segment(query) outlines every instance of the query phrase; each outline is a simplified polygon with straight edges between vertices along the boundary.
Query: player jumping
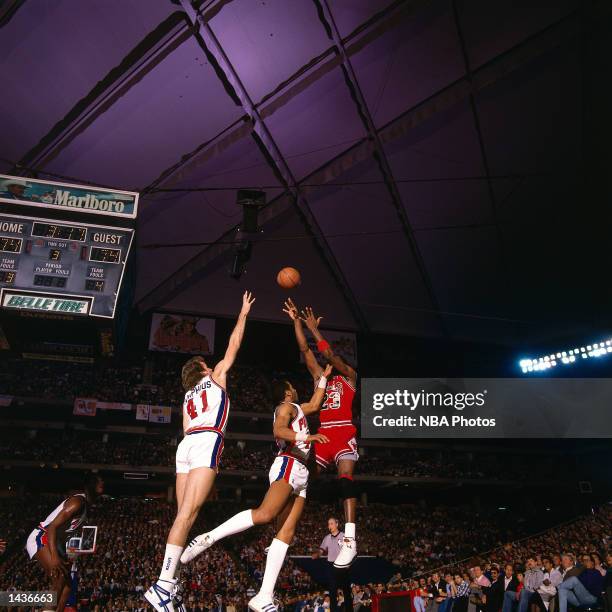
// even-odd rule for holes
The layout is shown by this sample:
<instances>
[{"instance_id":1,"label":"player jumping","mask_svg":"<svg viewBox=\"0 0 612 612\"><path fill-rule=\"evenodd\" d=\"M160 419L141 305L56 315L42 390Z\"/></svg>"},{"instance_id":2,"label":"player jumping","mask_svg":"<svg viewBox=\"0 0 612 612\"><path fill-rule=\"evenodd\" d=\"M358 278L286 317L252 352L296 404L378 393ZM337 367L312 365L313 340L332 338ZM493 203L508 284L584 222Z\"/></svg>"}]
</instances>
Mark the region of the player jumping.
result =
<instances>
[{"instance_id":1,"label":"player jumping","mask_svg":"<svg viewBox=\"0 0 612 612\"><path fill-rule=\"evenodd\" d=\"M243 338L247 316L255 299L248 290L243 294L242 307L223 359L211 370L202 357L193 357L182 367L182 385L186 392L183 405L183 427L185 435L176 452L176 477L177 515L168 536L164 558L159 578L143 596L158 611L173 612L175 603L182 609L180 592L177 586L179 562L189 533L202 505L210 493L218 470L219 460L223 450L224 438L230 402L226 390L227 374L234 362Z\"/></svg>"},{"instance_id":2,"label":"player jumping","mask_svg":"<svg viewBox=\"0 0 612 612\"><path fill-rule=\"evenodd\" d=\"M329 441L315 445L315 454L318 472L328 468L332 462L336 463L339 482L339 490L344 506L345 519L344 540L339 554L334 563L335 568L346 568L350 566L357 555L356 536L356 511L357 493L353 478L355 464L359 458L356 440L356 429L352 422L352 404L355 396L357 375L356 371L339 356L335 354L318 329L322 317L316 317L310 307L306 307L300 315L292 300L288 299L283 310L293 321L296 338L299 348L303 355L308 369L315 381L321 376L322 368L308 345L302 326L303 320L317 342L317 349L339 374L334 375L327 383L326 394L320 414L320 424L319 433L323 433Z\"/></svg>"},{"instance_id":3,"label":"player jumping","mask_svg":"<svg viewBox=\"0 0 612 612\"><path fill-rule=\"evenodd\" d=\"M103 491L104 485L103 481L98 475L90 474L85 478L83 492L73 494L57 506L53 512L31 532L27 540L26 549L31 559L38 561L45 571L50 581L50 590L57 593L57 603L56 610L63 611L71 590L70 565L67 558L66 543L69 537L75 533L77 529L83 525L87 517L87 509ZM49 606L44 610L52 610Z\"/></svg>"},{"instance_id":4,"label":"player jumping","mask_svg":"<svg viewBox=\"0 0 612 612\"><path fill-rule=\"evenodd\" d=\"M194 538L181 557L181 562L186 563L223 538L246 530L256 525L267 524L277 518L277 531L268 551L262 584L259 592L248 602L248 607L255 612L277 612L273 600L274 587L304 507L308 478L307 463L312 442L324 443L328 439L322 434L310 435L306 416L319 411L332 367L328 365L319 378L315 391L309 402L299 405L297 390L287 381L278 382L274 388L274 400L279 403L274 414L273 433L279 447L279 452L273 463L269 473L270 486L260 506L255 509L240 512L213 530Z\"/></svg>"}]
</instances>

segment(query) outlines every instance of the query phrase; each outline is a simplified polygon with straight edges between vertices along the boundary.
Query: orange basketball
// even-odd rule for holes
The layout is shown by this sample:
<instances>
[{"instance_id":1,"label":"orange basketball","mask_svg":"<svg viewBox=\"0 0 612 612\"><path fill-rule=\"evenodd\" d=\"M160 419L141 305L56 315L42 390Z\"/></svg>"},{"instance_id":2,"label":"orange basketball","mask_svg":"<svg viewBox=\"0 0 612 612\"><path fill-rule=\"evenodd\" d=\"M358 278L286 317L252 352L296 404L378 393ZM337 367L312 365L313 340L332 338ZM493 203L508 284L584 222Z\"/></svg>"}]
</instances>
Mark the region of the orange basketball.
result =
<instances>
[{"instance_id":1,"label":"orange basketball","mask_svg":"<svg viewBox=\"0 0 612 612\"><path fill-rule=\"evenodd\" d=\"M286 289L290 289L295 287L300 284L301 280L300 274L298 270L292 267L285 267L278 272L277 278L277 282L282 288Z\"/></svg>"}]
</instances>

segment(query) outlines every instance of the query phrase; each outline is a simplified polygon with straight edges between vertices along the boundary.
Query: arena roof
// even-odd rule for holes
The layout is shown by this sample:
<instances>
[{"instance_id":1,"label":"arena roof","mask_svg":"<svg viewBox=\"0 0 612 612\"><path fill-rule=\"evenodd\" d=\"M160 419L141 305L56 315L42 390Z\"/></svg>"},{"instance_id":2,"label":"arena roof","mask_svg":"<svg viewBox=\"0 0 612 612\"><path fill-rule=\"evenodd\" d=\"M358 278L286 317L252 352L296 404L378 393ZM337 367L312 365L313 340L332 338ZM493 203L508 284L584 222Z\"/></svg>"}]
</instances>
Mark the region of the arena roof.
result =
<instances>
[{"instance_id":1,"label":"arena roof","mask_svg":"<svg viewBox=\"0 0 612 612\"><path fill-rule=\"evenodd\" d=\"M11 0L0 9L0 172L54 177L142 192L138 229L136 304L144 311L158 308L219 315L235 314L241 290L248 287L257 294L256 318L282 321L282 292L274 283L277 269L290 264L301 270L304 284L293 294L299 301L312 301L332 327L507 343L584 326L603 297L591 285L598 229L584 201L585 129L585 70L589 47L599 34L592 6L607 4L562 0L537 2L501 0L207 0L193 4L187 0ZM269 203L261 214L264 231L254 245L246 274L236 282L228 274L241 212L235 201L237 188L264 189Z\"/></svg>"}]
</instances>

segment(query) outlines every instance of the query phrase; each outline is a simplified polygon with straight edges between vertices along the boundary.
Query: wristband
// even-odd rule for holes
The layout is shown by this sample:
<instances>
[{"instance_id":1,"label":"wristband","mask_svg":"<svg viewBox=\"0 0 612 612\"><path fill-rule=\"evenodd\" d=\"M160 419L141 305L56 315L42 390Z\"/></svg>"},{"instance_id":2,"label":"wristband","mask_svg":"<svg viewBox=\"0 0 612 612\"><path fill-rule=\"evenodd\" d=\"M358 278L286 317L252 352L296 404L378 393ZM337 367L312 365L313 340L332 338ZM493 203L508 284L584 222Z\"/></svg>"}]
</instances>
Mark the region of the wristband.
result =
<instances>
[{"instance_id":1,"label":"wristband","mask_svg":"<svg viewBox=\"0 0 612 612\"><path fill-rule=\"evenodd\" d=\"M295 440L298 442L303 442L307 441L308 437L308 434L305 432L296 432L295 436Z\"/></svg>"},{"instance_id":2,"label":"wristband","mask_svg":"<svg viewBox=\"0 0 612 612\"><path fill-rule=\"evenodd\" d=\"M327 379L326 377L322 375L319 380L318 383L317 387L320 389L325 389L327 385Z\"/></svg>"},{"instance_id":3,"label":"wristband","mask_svg":"<svg viewBox=\"0 0 612 612\"><path fill-rule=\"evenodd\" d=\"M330 343L323 339L317 342L317 348L320 353L322 353L329 349L330 349Z\"/></svg>"}]
</instances>

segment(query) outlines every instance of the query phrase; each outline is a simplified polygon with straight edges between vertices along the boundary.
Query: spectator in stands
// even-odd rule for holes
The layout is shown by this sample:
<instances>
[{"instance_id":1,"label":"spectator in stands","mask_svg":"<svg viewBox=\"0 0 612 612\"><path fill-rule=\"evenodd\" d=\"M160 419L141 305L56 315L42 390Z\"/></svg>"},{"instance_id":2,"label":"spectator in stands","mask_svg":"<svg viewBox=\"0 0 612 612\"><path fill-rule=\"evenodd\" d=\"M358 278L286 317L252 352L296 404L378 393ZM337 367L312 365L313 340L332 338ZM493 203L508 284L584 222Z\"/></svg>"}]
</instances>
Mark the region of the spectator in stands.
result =
<instances>
[{"instance_id":1,"label":"spectator in stands","mask_svg":"<svg viewBox=\"0 0 612 612\"><path fill-rule=\"evenodd\" d=\"M504 597L503 612L512 612L518 603L518 612L527 612L529 604L532 598L542 584L543 576L542 570L538 567L534 557L527 559L526 570L523 575L522 586L520 592L506 591Z\"/></svg>"},{"instance_id":2,"label":"spectator in stands","mask_svg":"<svg viewBox=\"0 0 612 612\"><path fill-rule=\"evenodd\" d=\"M452 612L466 612L468 607L470 591L469 582L460 574L456 574L454 578L454 586L452 590L452 597L453 601L452 608Z\"/></svg>"},{"instance_id":3,"label":"spectator in stands","mask_svg":"<svg viewBox=\"0 0 612 612\"><path fill-rule=\"evenodd\" d=\"M503 604L504 588L504 582L500 575L499 570L497 566L492 566L490 570L491 577L490 586L483 588L483 609L487 612L499 612Z\"/></svg>"},{"instance_id":4,"label":"spectator in stands","mask_svg":"<svg viewBox=\"0 0 612 612\"><path fill-rule=\"evenodd\" d=\"M604 595L604 599L606 604L605 609L609 611L612 610L612 553L608 553L606 557L606 561L607 569L606 574L604 577L603 591Z\"/></svg>"},{"instance_id":5,"label":"spectator in stands","mask_svg":"<svg viewBox=\"0 0 612 612\"><path fill-rule=\"evenodd\" d=\"M548 557L542 558L543 570L543 578L541 586L537 590L531 601L535 605L539 608L541 612L546 612L549 608L550 603L557 593L557 588L563 579L560 571L554 568L552 560Z\"/></svg>"},{"instance_id":6,"label":"spectator in stands","mask_svg":"<svg viewBox=\"0 0 612 612\"><path fill-rule=\"evenodd\" d=\"M428 601L429 593L427 586L426 578L419 578L419 585L413 598L413 605L416 612L425 612L426 605Z\"/></svg>"},{"instance_id":7,"label":"spectator in stands","mask_svg":"<svg viewBox=\"0 0 612 612\"><path fill-rule=\"evenodd\" d=\"M445 586L444 591L444 596L443 600L439 604L438 612L450 612L452 604L452 598L453 578L451 574L447 573L444 577Z\"/></svg>"},{"instance_id":8,"label":"spectator in stands","mask_svg":"<svg viewBox=\"0 0 612 612\"><path fill-rule=\"evenodd\" d=\"M445 600L446 594L446 584L445 580L441 578L439 572L434 572L431 577L431 581L428 586L428 590L432 600L436 604L441 604Z\"/></svg>"},{"instance_id":9,"label":"spectator in stands","mask_svg":"<svg viewBox=\"0 0 612 612\"><path fill-rule=\"evenodd\" d=\"M591 606L597 603L602 594L604 582L603 577L599 571L595 569L593 560L590 555L584 555L583 560L585 569L577 576L566 577L561 583L558 588L559 602L559 612L567 612L568 603L574 607L587 606Z\"/></svg>"},{"instance_id":10,"label":"spectator in stands","mask_svg":"<svg viewBox=\"0 0 612 612\"><path fill-rule=\"evenodd\" d=\"M577 568L574 562L574 557L572 553L566 552L561 557L561 566L562 582L572 577L578 576L582 572L582 568Z\"/></svg>"}]
</instances>

